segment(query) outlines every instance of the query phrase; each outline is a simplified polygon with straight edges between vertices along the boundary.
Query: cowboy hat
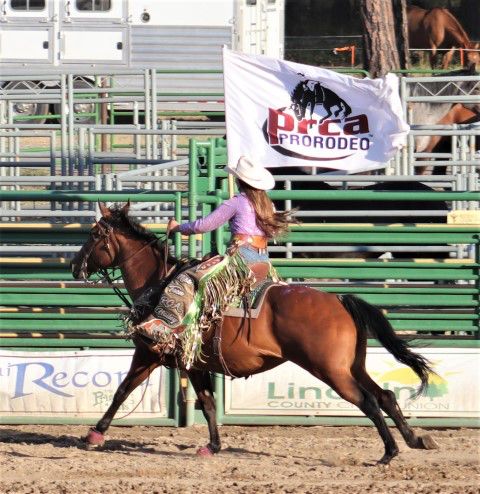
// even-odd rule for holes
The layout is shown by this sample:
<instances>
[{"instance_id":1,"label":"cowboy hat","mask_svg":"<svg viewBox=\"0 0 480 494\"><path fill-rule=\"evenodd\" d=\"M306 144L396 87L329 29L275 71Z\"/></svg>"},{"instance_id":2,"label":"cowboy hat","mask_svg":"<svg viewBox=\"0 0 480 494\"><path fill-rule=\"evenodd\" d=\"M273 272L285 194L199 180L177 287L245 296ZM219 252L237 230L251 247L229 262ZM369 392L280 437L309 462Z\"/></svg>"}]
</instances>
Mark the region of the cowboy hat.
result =
<instances>
[{"instance_id":1,"label":"cowboy hat","mask_svg":"<svg viewBox=\"0 0 480 494\"><path fill-rule=\"evenodd\" d=\"M268 190L273 189L275 182L273 175L266 169L262 166L254 163L244 156L241 156L236 166L228 165L225 169L226 171L254 188L262 190Z\"/></svg>"}]
</instances>

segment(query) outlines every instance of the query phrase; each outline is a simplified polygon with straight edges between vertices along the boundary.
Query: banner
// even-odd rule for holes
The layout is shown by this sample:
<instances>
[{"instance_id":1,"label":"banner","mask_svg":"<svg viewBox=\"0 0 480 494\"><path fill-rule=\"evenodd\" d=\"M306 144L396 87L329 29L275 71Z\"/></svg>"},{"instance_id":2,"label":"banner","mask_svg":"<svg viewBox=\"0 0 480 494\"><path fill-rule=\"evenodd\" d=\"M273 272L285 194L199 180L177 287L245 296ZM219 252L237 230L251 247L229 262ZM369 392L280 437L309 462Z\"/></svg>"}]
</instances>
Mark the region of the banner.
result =
<instances>
[{"instance_id":1,"label":"banner","mask_svg":"<svg viewBox=\"0 0 480 494\"><path fill-rule=\"evenodd\" d=\"M261 56L248 55L231 51L224 47L223 52L225 103L228 153L229 164L235 165L241 155L267 167L286 166L319 167L329 171L333 169L349 173L364 171L383 167L405 143L409 128L404 119L399 93L397 76L390 74L381 79L361 79L320 68Z\"/></svg>"},{"instance_id":2,"label":"banner","mask_svg":"<svg viewBox=\"0 0 480 494\"><path fill-rule=\"evenodd\" d=\"M115 392L129 370L134 350L118 350L38 352L0 351L0 415L4 417L15 416L32 417L85 418L100 418L110 405ZM161 367L129 396L120 408L116 419L136 409L128 418L158 418L167 416L166 399L166 369Z\"/></svg>"},{"instance_id":3,"label":"banner","mask_svg":"<svg viewBox=\"0 0 480 494\"><path fill-rule=\"evenodd\" d=\"M410 399L420 383L418 376L408 367L398 362L385 349L374 347L367 350L367 369L372 378L384 389L388 389L394 392L400 407L406 417L445 417L480 418L480 390L476 383L480 369L480 348L423 348L421 353L430 360L437 375L431 375L427 393L414 400ZM293 363L285 363L277 368L251 377L247 380L241 379L230 380L225 382L225 413L237 415L264 415L363 416L362 412L352 404L344 400L327 385Z\"/></svg>"}]
</instances>

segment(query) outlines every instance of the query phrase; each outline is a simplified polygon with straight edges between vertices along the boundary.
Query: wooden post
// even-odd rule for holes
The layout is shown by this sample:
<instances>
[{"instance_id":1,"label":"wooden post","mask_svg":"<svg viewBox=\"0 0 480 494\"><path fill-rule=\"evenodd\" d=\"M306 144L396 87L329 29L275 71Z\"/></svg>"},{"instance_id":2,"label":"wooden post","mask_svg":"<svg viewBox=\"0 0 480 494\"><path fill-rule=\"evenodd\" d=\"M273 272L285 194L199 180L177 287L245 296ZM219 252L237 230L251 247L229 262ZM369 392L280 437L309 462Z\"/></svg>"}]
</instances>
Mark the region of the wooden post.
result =
<instances>
[{"instance_id":1,"label":"wooden post","mask_svg":"<svg viewBox=\"0 0 480 494\"><path fill-rule=\"evenodd\" d=\"M400 68L405 70L410 68L410 58L409 45L408 30L407 9L406 0L393 0L393 11L395 26L396 43L399 57Z\"/></svg>"},{"instance_id":2,"label":"wooden post","mask_svg":"<svg viewBox=\"0 0 480 494\"><path fill-rule=\"evenodd\" d=\"M372 77L381 77L385 75L389 72L400 68L400 64L396 40L394 20L392 4L392 0L361 0L360 5L360 10L364 31L365 59L366 68L370 73Z\"/></svg>"}]
</instances>

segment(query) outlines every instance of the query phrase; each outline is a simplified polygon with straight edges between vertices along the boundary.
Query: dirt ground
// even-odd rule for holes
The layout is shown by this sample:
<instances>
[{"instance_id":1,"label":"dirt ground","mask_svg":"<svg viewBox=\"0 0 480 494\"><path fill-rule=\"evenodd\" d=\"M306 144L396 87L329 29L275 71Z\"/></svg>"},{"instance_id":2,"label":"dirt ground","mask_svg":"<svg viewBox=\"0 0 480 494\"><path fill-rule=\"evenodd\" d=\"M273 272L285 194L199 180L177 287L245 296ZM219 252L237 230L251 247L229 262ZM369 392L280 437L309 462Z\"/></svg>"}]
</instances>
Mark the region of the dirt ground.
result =
<instances>
[{"instance_id":1,"label":"dirt ground","mask_svg":"<svg viewBox=\"0 0 480 494\"><path fill-rule=\"evenodd\" d=\"M87 426L0 426L0 492L7 494L22 493L149 493L182 494L259 493L411 494L416 493L471 494L480 492L479 430L461 428L429 431L441 448L437 450L411 450L395 435L400 445L400 455L387 467L373 465L383 455L383 446L373 427L258 427L222 426L223 451L211 459L195 456L196 449L206 443L207 429L203 426L177 429L166 427L113 427L109 430L108 441L102 449L87 451L79 438L87 432Z\"/></svg>"}]
</instances>

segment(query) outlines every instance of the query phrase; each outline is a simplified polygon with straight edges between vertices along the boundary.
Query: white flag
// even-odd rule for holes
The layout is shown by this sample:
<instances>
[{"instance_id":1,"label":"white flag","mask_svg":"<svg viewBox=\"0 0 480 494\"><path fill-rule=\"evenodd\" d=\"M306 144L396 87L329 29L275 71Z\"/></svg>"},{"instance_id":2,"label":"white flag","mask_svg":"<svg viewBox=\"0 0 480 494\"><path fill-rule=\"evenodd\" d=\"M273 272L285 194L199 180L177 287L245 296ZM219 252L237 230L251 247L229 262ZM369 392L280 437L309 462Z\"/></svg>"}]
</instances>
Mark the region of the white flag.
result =
<instances>
[{"instance_id":1,"label":"white flag","mask_svg":"<svg viewBox=\"0 0 480 494\"><path fill-rule=\"evenodd\" d=\"M380 79L361 79L320 68L256 55L248 55L231 51L224 46L223 55L228 157L230 164L235 164L240 156L244 156L267 167L286 166L316 167L340 170L351 173L383 167L405 143L409 128L404 119L399 93L397 76L390 74Z\"/></svg>"}]
</instances>

